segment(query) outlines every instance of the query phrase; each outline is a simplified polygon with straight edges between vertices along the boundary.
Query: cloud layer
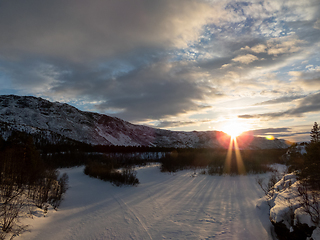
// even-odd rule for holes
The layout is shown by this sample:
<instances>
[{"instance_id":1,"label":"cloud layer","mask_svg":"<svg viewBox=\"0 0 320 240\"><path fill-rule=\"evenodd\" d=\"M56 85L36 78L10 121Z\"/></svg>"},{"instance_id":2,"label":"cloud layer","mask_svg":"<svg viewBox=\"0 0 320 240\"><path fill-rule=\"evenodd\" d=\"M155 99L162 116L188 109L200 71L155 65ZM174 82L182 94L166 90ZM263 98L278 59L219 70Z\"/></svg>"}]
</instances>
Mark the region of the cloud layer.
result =
<instances>
[{"instance_id":1,"label":"cloud layer","mask_svg":"<svg viewBox=\"0 0 320 240\"><path fill-rule=\"evenodd\" d=\"M160 2L147 0L127 1L122 0L116 1L107 1L97 0L89 1L45 1L36 0L26 1L5 1L0 4L0 28L3 33L0 41L2 54L13 57L21 57L21 54L40 55L46 57L54 57L77 61L91 60L124 54L129 51L141 48L155 48L186 47L189 41L195 41L204 25L217 20L221 11L203 2L186 0L186 1L179 0L175 1L165 0Z\"/></svg>"}]
</instances>

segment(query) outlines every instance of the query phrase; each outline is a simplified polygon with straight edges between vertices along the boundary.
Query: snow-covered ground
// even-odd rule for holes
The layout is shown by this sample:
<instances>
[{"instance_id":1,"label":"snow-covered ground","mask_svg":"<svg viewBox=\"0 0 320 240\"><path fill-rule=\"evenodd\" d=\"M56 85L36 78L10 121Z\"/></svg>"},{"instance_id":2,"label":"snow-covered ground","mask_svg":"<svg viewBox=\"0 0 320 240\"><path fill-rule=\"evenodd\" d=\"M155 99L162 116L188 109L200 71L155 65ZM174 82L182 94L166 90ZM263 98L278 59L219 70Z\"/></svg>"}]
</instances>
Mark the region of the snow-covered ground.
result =
<instances>
[{"instance_id":1,"label":"snow-covered ground","mask_svg":"<svg viewBox=\"0 0 320 240\"><path fill-rule=\"evenodd\" d=\"M140 183L137 187L114 187L110 183L91 178L83 174L83 167L61 170L68 173L70 187L58 211L51 210L46 217L36 217L32 219L25 219L22 223L28 223L30 232L23 233L16 239L37 239L41 240L58 239L186 239L272 239L270 231L271 225L268 216L268 209L259 209L255 206L259 198L263 196L262 191L256 183L256 175L240 176L219 176L197 175L192 178L192 171L183 171L173 174L161 173L157 166L147 166L136 170Z\"/></svg>"}]
</instances>

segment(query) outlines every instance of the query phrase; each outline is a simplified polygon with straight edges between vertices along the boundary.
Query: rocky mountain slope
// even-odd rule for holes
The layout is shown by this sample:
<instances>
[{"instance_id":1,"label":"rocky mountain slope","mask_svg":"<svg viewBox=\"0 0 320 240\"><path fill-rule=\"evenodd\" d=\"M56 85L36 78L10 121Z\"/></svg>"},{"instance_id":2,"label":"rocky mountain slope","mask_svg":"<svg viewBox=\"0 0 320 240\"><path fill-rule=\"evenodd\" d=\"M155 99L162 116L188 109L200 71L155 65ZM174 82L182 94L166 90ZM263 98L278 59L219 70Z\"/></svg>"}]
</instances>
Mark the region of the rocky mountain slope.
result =
<instances>
[{"instance_id":1,"label":"rocky mountain slope","mask_svg":"<svg viewBox=\"0 0 320 240\"><path fill-rule=\"evenodd\" d=\"M214 131L200 132L189 132L162 130L140 125L135 125L120 119L102 114L82 111L67 104L56 102L51 102L44 99L30 96L0 95L0 134L5 138L10 135L10 131L16 130L39 135L54 143L56 138L64 138L97 145L140 146L174 147L185 148L189 147L194 148L202 148L206 147L215 148L221 147L217 137L221 132ZM277 139L270 141L263 138L254 137L250 144L245 147L255 149L282 148L287 147L284 140Z\"/></svg>"}]
</instances>

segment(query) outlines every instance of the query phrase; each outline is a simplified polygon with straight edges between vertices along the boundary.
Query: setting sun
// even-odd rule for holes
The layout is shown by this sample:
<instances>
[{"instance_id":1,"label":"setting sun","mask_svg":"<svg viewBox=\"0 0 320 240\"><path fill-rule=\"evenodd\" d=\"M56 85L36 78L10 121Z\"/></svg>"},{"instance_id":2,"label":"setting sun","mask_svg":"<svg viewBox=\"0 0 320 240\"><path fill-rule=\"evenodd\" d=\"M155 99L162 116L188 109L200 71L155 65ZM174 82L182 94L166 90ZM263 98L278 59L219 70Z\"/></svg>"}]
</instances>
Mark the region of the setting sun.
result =
<instances>
[{"instance_id":1,"label":"setting sun","mask_svg":"<svg viewBox=\"0 0 320 240\"><path fill-rule=\"evenodd\" d=\"M229 135L233 138L235 138L240 135L244 132L248 130L248 126L246 124L242 123L237 120L233 120L226 122L222 129L222 131Z\"/></svg>"}]
</instances>

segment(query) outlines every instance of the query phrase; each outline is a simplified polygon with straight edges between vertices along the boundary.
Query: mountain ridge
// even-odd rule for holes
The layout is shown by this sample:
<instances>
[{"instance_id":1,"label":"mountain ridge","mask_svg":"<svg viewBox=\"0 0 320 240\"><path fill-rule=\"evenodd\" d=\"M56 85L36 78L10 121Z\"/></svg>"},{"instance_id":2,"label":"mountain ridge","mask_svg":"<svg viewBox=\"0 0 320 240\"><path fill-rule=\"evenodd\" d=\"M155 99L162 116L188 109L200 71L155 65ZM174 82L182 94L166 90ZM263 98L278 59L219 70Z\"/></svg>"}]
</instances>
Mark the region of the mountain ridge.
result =
<instances>
[{"instance_id":1,"label":"mountain ridge","mask_svg":"<svg viewBox=\"0 0 320 240\"><path fill-rule=\"evenodd\" d=\"M77 141L94 145L140 146L155 147L196 148L217 148L222 147L216 136L223 132L213 131L196 131L188 132L159 129L141 125L136 125L118 118L98 113L82 111L66 103L52 102L38 97L30 96L4 95L0 95L0 120L5 127L0 128L0 134L5 137L9 135L10 129L45 135L48 135L48 142L53 135L62 136ZM283 148L288 147L284 140L276 139L271 141L260 137L254 137L252 142L246 148L254 149Z\"/></svg>"}]
</instances>

